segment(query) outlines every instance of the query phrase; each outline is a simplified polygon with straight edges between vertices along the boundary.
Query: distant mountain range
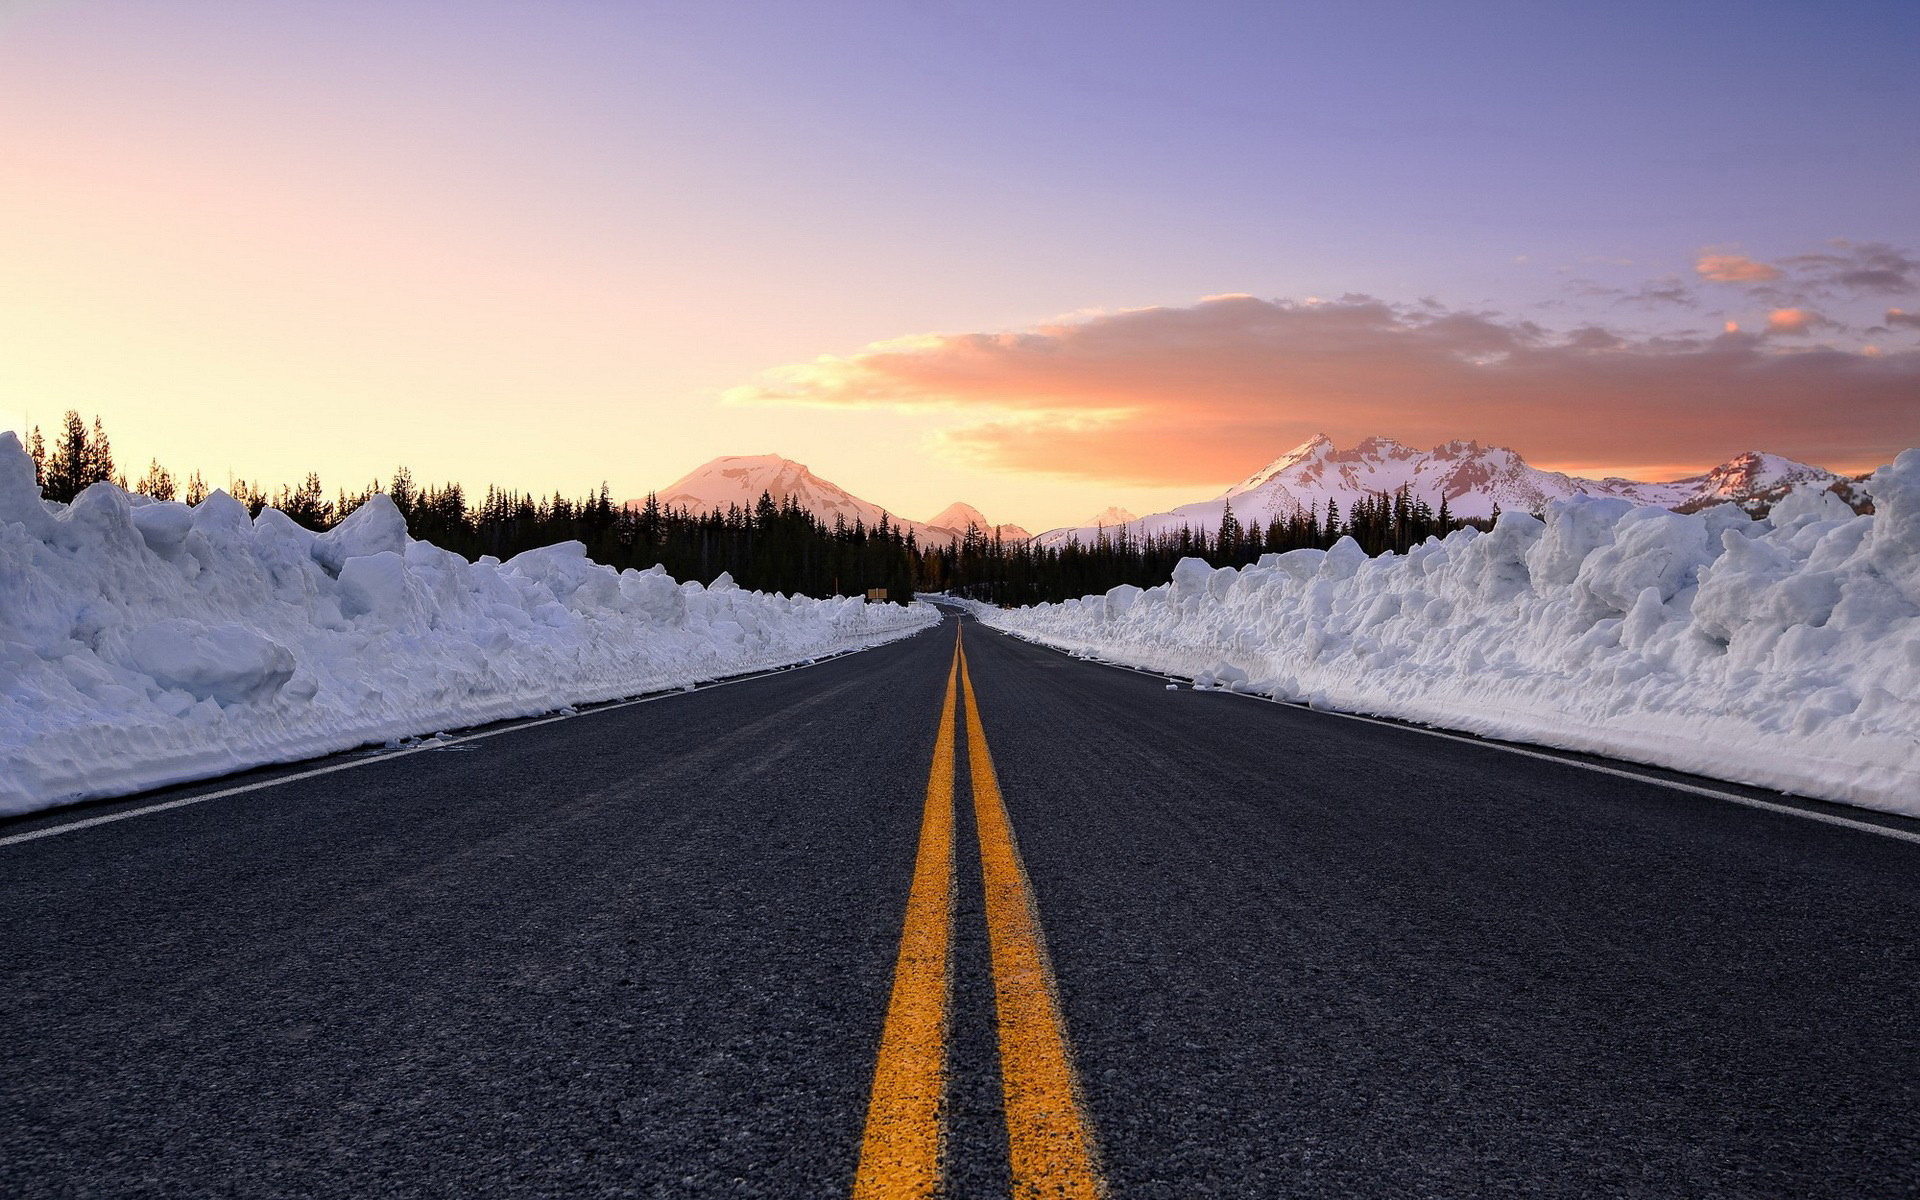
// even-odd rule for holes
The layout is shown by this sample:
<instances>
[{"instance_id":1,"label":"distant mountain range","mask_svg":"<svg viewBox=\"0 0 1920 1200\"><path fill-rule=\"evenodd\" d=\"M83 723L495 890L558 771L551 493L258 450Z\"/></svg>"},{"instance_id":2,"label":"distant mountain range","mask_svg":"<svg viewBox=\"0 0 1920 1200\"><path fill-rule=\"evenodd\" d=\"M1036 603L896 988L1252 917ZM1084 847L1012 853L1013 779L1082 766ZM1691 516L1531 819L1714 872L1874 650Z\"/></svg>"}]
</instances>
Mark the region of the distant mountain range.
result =
<instances>
[{"instance_id":1,"label":"distant mountain range","mask_svg":"<svg viewBox=\"0 0 1920 1200\"><path fill-rule=\"evenodd\" d=\"M1330 499L1345 513L1371 493L1395 493L1403 486L1438 510L1443 499L1455 517L1487 518L1497 503L1504 510L1533 511L1556 499L1578 494L1621 497L1635 503L1688 511L1727 502L1762 510L1799 482L1829 485L1842 478L1829 471L1775 455L1751 451L1705 473L1670 482L1645 482L1614 478L1594 480L1531 467L1513 449L1455 440L1422 452L1385 437L1369 438L1344 451L1322 434L1303 443L1216 497L1117 524L1133 533L1151 534L1183 527L1217 529L1229 503L1243 525L1284 520L1305 509L1323 515ZM1051 530L1039 536L1041 544L1095 540L1103 528L1111 536L1117 523L1095 520L1079 526Z\"/></svg>"},{"instance_id":2,"label":"distant mountain range","mask_svg":"<svg viewBox=\"0 0 1920 1200\"><path fill-rule=\"evenodd\" d=\"M1494 509L1532 511L1552 500L1578 494L1614 496L1643 504L1690 512L1717 503L1736 503L1753 510L1765 509L1796 483L1834 484L1843 477L1817 467L1758 451L1744 454L1706 473L1670 482L1644 482L1613 478L1594 480L1531 467L1512 449L1456 440L1422 452L1385 437L1369 438L1344 451L1322 434L1297 447L1215 497L1143 517L1111 506L1080 524L1039 534L1040 544L1095 540L1102 532L1156 533L1183 527L1217 529L1229 502L1242 524L1288 519L1304 508L1322 514L1332 499L1344 514L1370 493L1394 493L1404 486L1437 509L1443 499L1456 517L1487 517ZM774 455L720 457L702 465L656 494L663 505L700 512L752 507L764 491L782 505L789 497L830 524L837 516L875 528L883 517L929 546L961 539L969 523L1008 542L1033 537L1018 525L992 523L975 507L958 501L925 521L903 518L812 473L805 465Z\"/></svg>"},{"instance_id":3,"label":"distant mountain range","mask_svg":"<svg viewBox=\"0 0 1920 1200\"><path fill-rule=\"evenodd\" d=\"M885 517L890 525L912 532L923 546L960 540L971 521L991 538L996 528L1005 541L1024 541L1033 537L1029 531L1011 523L995 526L975 507L958 501L925 522L903 517L863 499L812 473L805 465L772 454L755 456L724 456L705 463L656 494L661 505L700 512L723 511L734 505L750 510L764 492L780 505L791 499L829 524L841 516L850 526L857 521L872 529ZM629 500L629 507L639 507L645 500Z\"/></svg>"}]
</instances>

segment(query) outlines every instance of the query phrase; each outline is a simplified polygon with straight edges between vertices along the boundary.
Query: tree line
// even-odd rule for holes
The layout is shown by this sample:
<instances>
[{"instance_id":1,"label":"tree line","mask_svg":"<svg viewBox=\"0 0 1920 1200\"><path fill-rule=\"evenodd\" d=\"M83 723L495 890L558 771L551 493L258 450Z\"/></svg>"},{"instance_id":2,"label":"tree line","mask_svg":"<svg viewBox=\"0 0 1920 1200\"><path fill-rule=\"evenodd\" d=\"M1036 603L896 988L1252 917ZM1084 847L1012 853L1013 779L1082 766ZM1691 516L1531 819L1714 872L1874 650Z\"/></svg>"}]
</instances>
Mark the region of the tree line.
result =
<instances>
[{"instance_id":1,"label":"tree line","mask_svg":"<svg viewBox=\"0 0 1920 1200\"><path fill-rule=\"evenodd\" d=\"M1250 564L1266 553L1329 546L1348 535L1370 554L1397 552L1470 523L1453 517L1444 500L1437 511L1407 490L1369 495L1343 514L1337 503L1262 524L1240 521L1229 504L1217 531L1182 528L1144 536L1122 528L1085 543L1008 542L971 525L960 540L926 546L884 514L873 528L837 515L830 524L788 499L780 503L764 492L752 506L705 512L663 505L654 494L638 505L616 504L605 483L585 496L539 495L489 485L476 504L459 483L422 484L402 465L383 486L379 480L328 495L317 473L271 490L246 479L230 479L224 490L256 516L270 506L316 532L335 527L376 494L385 491L406 519L411 535L477 560L484 555L504 560L524 551L571 540L584 543L594 560L619 568L663 565L676 578L711 582L724 571L746 589L818 596L864 594L879 588L902 604L916 591L947 591L994 603L1021 605L1102 592L1123 583L1146 587L1165 582L1181 557L1199 557L1216 566ZM154 498L198 505L212 492L197 469L181 481L155 459L132 483L117 465L103 423L69 411L51 443L36 426L26 440L44 496L66 504L95 482L107 481Z\"/></svg>"},{"instance_id":2,"label":"tree line","mask_svg":"<svg viewBox=\"0 0 1920 1200\"><path fill-rule=\"evenodd\" d=\"M820 596L865 594L879 588L899 603L910 601L920 550L912 534L884 516L874 527L838 518L828 523L789 500L782 505L764 492L755 505L705 513L663 505L652 495L635 507L615 503L605 483L586 496L538 495L489 485L476 504L460 483L422 484L403 465L383 484L376 478L358 489L326 492L317 473L273 490L245 479L230 479L224 490L255 516L272 506L307 528L322 532L340 523L377 493L385 492L406 519L411 535L474 559L489 555L502 560L528 550L572 540L583 542L594 560L622 569L663 565L674 578L709 583L725 572L746 589ZM88 486L103 481L162 500L199 504L212 492L198 470L181 481L155 459L135 482L116 466L109 436L97 416L91 425L71 410L51 441L35 426L26 441L44 497L67 504Z\"/></svg>"},{"instance_id":3,"label":"tree line","mask_svg":"<svg viewBox=\"0 0 1920 1200\"><path fill-rule=\"evenodd\" d=\"M919 577L925 590L945 590L996 604L1019 605L1061 600L1104 591L1124 583L1147 588L1167 581L1181 557L1198 557L1215 566L1246 566L1264 554L1311 548L1328 549L1343 537L1351 537L1370 555L1404 552L1430 537L1443 536L1468 524L1488 529L1492 521L1456 519L1444 498L1437 510L1404 487L1393 493L1371 493L1344 515L1333 498L1322 511L1303 509L1263 524L1240 521L1228 502L1217 530L1183 527L1146 535L1123 528L1097 534L1092 543L1071 541L1045 547L1033 542L1006 542L970 526L966 537L954 545L931 548L922 557Z\"/></svg>"}]
</instances>

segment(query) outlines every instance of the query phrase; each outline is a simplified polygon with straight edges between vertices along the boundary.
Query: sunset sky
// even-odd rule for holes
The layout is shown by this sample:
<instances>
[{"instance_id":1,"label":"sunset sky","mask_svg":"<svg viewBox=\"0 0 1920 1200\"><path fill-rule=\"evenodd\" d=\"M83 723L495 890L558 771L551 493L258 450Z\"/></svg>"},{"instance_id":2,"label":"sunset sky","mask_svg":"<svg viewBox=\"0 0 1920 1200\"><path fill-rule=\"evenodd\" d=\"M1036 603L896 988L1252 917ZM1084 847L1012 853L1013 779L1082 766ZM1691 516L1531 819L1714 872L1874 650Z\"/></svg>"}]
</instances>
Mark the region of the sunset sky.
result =
<instances>
[{"instance_id":1,"label":"sunset sky","mask_svg":"<svg viewBox=\"0 0 1920 1200\"><path fill-rule=\"evenodd\" d=\"M420 478L636 496L719 454L783 453L868 499L921 519L956 499L1039 530L1117 503L1143 513L1211 494L1319 430L1345 444L1374 433L1425 446L1457 436L1512 446L1537 465L1656 478L1692 471L1758 447L1842 470L1866 470L1920 440L1920 11L1914 3L871 3L0 0L0 429L99 413L133 474L153 455L177 471L356 486L404 461Z\"/></svg>"}]
</instances>

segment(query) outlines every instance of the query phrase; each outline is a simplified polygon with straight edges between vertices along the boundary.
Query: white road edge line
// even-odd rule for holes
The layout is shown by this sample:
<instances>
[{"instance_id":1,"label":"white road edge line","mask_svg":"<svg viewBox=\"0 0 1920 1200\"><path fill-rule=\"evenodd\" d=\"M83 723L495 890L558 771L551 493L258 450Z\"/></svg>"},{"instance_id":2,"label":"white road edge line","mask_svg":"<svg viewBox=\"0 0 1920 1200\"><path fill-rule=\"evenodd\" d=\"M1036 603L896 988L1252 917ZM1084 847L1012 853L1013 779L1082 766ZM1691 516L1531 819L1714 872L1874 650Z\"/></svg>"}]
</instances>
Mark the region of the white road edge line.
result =
<instances>
[{"instance_id":1,"label":"white road edge line","mask_svg":"<svg viewBox=\"0 0 1920 1200\"><path fill-rule=\"evenodd\" d=\"M328 765L270 779L4 837L0 837L0 848L171 810L433 750L608 711L752 681L817 666L844 657L918 636L924 629L892 641L841 651L808 661L771 668L758 673L687 686L630 699L595 705L572 713L518 720L508 726L445 739L429 739L423 744Z\"/></svg>"},{"instance_id":2,"label":"white road edge line","mask_svg":"<svg viewBox=\"0 0 1920 1200\"><path fill-rule=\"evenodd\" d=\"M1263 695L1214 689L1224 694L1326 716L1337 717L1496 750L1707 797L1765 811L1779 813L1920 845L1919 833L1779 803L1534 750L1494 740L1477 738L1419 725L1307 705ZM994 630L1027 643L1077 660L1165 679L1191 682L1190 678L1085 656L1007 631Z\"/></svg>"}]
</instances>

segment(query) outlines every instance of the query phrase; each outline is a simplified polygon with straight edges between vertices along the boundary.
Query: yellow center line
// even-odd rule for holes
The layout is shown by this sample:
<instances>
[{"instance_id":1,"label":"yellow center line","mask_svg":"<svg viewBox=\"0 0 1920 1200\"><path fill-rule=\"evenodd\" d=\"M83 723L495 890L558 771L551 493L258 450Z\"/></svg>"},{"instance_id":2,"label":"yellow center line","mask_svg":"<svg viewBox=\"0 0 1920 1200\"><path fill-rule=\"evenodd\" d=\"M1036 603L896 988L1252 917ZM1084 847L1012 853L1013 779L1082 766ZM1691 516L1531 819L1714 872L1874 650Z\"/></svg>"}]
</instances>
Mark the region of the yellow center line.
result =
<instances>
[{"instance_id":1,"label":"yellow center line","mask_svg":"<svg viewBox=\"0 0 1920 1200\"><path fill-rule=\"evenodd\" d=\"M959 652L960 672L964 683L970 771L980 847L998 1026L1004 1109L1009 1138L1012 1191L1015 1198L1048 1197L1098 1198L1103 1191L1091 1130L1078 1101L1076 1082L1039 919L998 784L963 650Z\"/></svg>"},{"instance_id":2,"label":"yellow center line","mask_svg":"<svg viewBox=\"0 0 1920 1200\"><path fill-rule=\"evenodd\" d=\"M920 841L866 1122L853 1194L857 1200L934 1197L940 1185L946 1013L949 982L955 759L956 692L961 660L957 636L927 788Z\"/></svg>"}]
</instances>

